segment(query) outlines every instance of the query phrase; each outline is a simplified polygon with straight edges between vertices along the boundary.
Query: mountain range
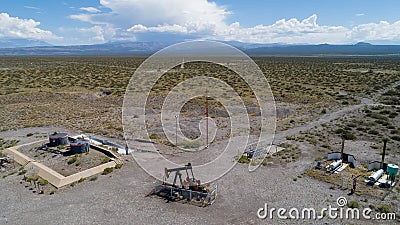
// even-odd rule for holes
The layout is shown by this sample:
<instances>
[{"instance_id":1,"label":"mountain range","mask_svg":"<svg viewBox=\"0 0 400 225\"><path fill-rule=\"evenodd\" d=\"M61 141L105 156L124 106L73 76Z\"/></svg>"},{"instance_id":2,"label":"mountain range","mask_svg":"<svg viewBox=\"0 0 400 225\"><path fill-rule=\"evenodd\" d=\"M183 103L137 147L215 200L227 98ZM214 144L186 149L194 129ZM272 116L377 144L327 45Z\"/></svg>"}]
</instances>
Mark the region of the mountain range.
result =
<instances>
[{"instance_id":1,"label":"mountain range","mask_svg":"<svg viewBox=\"0 0 400 225\"><path fill-rule=\"evenodd\" d=\"M149 55L157 51L174 43L175 42L112 42L103 44L87 45L59 46L52 46L45 42L26 40L4 40L0 42L0 56L49 55L47 56L58 55L137 55ZM306 45L270 44L257 44L232 41L230 42L224 42L237 48L252 56L312 56L335 55L358 56L400 56L400 45L374 45L363 42L351 45L332 45L328 44L310 45ZM6 43L13 43L8 45Z\"/></svg>"}]
</instances>

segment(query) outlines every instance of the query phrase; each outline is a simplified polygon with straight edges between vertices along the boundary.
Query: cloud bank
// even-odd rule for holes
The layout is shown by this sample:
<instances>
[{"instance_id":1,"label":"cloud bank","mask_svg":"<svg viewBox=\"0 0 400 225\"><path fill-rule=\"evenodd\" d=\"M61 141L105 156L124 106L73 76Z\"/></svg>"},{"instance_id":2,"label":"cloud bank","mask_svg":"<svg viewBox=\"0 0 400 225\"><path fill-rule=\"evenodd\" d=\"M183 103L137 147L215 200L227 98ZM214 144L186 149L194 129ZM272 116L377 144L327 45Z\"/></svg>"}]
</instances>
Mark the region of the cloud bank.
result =
<instances>
[{"instance_id":1,"label":"cloud bank","mask_svg":"<svg viewBox=\"0 0 400 225\"><path fill-rule=\"evenodd\" d=\"M169 34L184 38L190 35L191 38L196 38L222 40L231 40L258 43L278 43L299 44L308 43L312 44L327 43L335 44L352 43L362 41L389 41L400 42L400 21L391 24L384 21L377 23L362 24L351 28L340 26L326 26L318 24L316 14L302 20L296 18L282 19L270 25L261 24L253 27L241 27L240 22L226 23L227 17L230 13L226 7L217 5L216 3L205 0L127 0L123 1L115 0L101 0L100 4L112 11L108 13L70 15L71 18L97 25L101 25L106 31L106 39L117 40L126 39L146 41L147 34Z\"/></svg>"},{"instance_id":2,"label":"cloud bank","mask_svg":"<svg viewBox=\"0 0 400 225\"><path fill-rule=\"evenodd\" d=\"M400 20L392 23L385 21L374 22L357 25L352 27L325 25L319 24L317 14L311 15L307 18L283 18L271 24L261 24L251 27L244 27L238 22L228 23L228 18L232 13L226 7L207 0L100 0L100 6L96 7L89 6L80 8L80 13L70 15L69 18L91 24L85 28L77 27L73 28L89 43L101 43L109 41L129 40L134 41L143 41L162 40L166 38L177 41L188 39L204 39L247 42L254 43L318 44L324 43L335 44L348 44L362 41L376 43L400 43ZM6 13L0 13L0 37L27 38L27 39L48 40L61 39L50 31L39 28L40 23L31 19L21 19L17 17L11 17ZM360 13L355 16L365 15Z\"/></svg>"},{"instance_id":3,"label":"cloud bank","mask_svg":"<svg viewBox=\"0 0 400 225\"><path fill-rule=\"evenodd\" d=\"M51 32L52 31L43 30L39 28L40 22L37 22L31 19L21 19L17 17L10 17L10 15L6 13L0 13L0 38L20 38L25 39L46 40L50 40L61 39Z\"/></svg>"}]
</instances>

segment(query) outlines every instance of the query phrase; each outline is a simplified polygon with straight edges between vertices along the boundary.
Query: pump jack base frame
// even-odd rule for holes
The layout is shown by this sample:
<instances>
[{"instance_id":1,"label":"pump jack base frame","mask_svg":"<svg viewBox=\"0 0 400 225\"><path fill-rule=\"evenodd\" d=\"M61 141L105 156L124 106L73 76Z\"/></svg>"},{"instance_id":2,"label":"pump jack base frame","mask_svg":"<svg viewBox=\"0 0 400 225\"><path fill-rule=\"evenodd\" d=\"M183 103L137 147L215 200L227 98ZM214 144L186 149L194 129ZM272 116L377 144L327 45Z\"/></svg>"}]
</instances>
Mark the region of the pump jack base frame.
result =
<instances>
[{"instance_id":1,"label":"pump jack base frame","mask_svg":"<svg viewBox=\"0 0 400 225\"><path fill-rule=\"evenodd\" d=\"M196 191L179 187L175 187L171 185L166 184L162 184L155 187L147 196L157 196L165 199L169 202L178 202L187 203L203 207L205 207L214 203L217 197L218 187L219 186L215 185L212 190L206 191Z\"/></svg>"}]
</instances>

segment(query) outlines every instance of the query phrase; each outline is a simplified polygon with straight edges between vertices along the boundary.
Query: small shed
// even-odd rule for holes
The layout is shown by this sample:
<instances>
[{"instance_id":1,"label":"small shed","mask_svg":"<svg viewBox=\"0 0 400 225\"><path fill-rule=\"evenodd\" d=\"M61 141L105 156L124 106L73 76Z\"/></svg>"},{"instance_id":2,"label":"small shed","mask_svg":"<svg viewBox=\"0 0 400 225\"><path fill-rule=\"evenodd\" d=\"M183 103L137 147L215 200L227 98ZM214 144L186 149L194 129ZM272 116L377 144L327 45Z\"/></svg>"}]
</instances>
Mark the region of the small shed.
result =
<instances>
[{"instance_id":1,"label":"small shed","mask_svg":"<svg viewBox=\"0 0 400 225\"><path fill-rule=\"evenodd\" d=\"M343 159L342 159L344 163L349 163L350 165L350 167L354 168L356 165L356 160L354 156L354 155L343 153ZM342 152L330 152L329 154L328 152L327 159L330 160L337 160L341 159L342 154L340 153Z\"/></svg>"},{"instance_id":2,"label":"small shed","mask_svg":"<svg viewBox=\"0 0 400 225\"><path fill-rule=\"evenodd\" d=\"M64 145L68 144L68 134L66 133L58 133L56 132L50 135L49 136L49 146L52 147L58 146L60 145Z\"/></svg>"},{"instance_id":3,"label":"small shed","mask_svg":"<svg viewBox=\"0 0 400 225\"><path fill-rule=\"evenodd\" d=\"M72 142L70 144L70 151L75 154L84 153L89 151L89 147L90 147L89 141L85 140L81 140L79 139Z\"/></svg>"},{"instance_id":4,"label":"small shed","mask_svg":"<svg viewBox=\"0 0 400 225\"><path fill-rule=\"evenodd\" d=\"M383 169L385 172L387 169L388 164L387 163L383 163L380 161L373 161L369 163L368 166L368 171L375 170Z\"/></svg>"}]
</instances>

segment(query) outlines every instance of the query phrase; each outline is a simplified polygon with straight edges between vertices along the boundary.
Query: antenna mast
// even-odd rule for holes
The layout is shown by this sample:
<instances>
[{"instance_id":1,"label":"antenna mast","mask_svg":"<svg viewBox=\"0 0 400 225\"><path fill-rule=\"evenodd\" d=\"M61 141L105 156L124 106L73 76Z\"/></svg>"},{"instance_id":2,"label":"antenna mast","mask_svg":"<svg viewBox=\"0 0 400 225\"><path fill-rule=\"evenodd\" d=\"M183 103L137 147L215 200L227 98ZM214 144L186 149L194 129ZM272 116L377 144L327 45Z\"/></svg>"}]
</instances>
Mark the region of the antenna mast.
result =
<instances>
[{"instance_id":1,"label":"antenna mast","mask_svg":"<svg viewBox=\"0 0 400 225\"><path fill-rule=\"evenodd\" d=\"M209 144L208 137L208 116L209 118L208 109L208 83L207 81L206 90L206 109L205 113L206 119L206 148L208 148L208 142ZM208 79L207 80L208 82Z\"/></svg>"}]
</instances>

